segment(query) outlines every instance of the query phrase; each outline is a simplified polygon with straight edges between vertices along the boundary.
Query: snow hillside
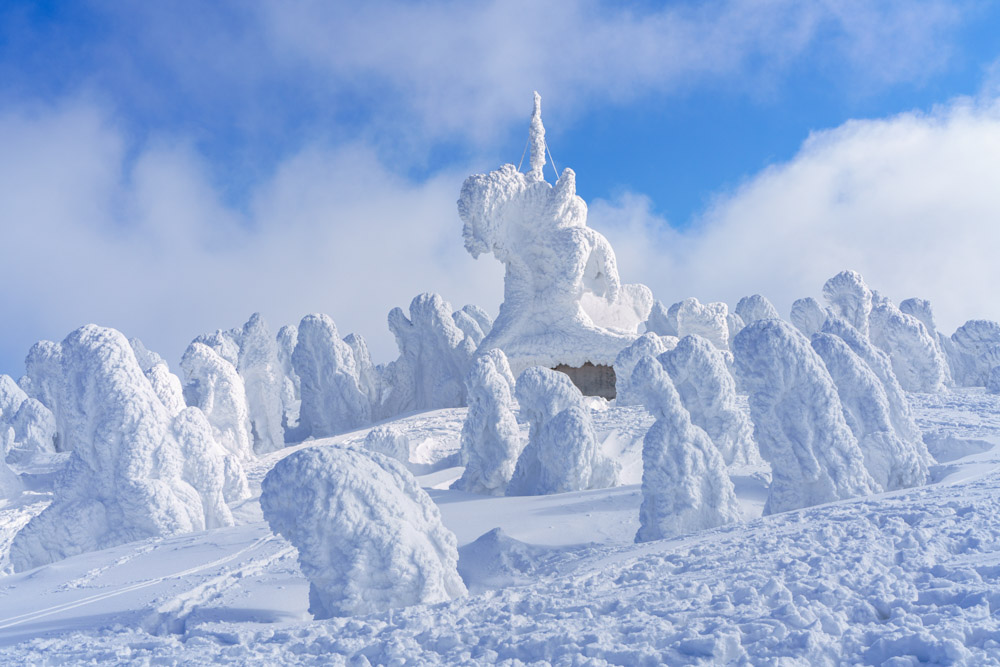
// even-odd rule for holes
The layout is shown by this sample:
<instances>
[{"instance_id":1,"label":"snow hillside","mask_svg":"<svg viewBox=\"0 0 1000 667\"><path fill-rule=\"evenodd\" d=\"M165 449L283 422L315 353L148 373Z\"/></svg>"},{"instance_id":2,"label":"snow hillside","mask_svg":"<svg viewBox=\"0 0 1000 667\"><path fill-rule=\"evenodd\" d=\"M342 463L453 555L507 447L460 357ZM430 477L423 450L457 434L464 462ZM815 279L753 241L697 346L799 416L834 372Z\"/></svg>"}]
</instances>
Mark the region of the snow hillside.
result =
<instances>
[{"instance_id":1,"label":"snow hillside","mask_svg":"<svg viewBox=\"0 0 1000 667\"><path fill-rule=\"evenodd\" d=\"M642 664L759 663L792 657L794 664L881 663L901 655L932 663L1000 664L1000 398L975 389L934 395L910 394L915 417L939 461L929 486L759 518L766 493L766 468L730 469L745 523L635 546L640 494L635 474L621 487L546 496L490 497L446 489L462 470L456 467L464 408L418 413L393 423L411 442L411 463L459 543L459 568L472 595L448 602L323 621L309 619L308 581L299 572L294 548L266 528L256 499L264 473L279 460L300 449L363 443L367 429L280 450L250 464L248 475L255 497L234 509L239 526L143 541L88 553L0 579L0 662L7 664L100 661L182 663L380 664L407 661L417 664L522 662ZM641 455L641 437L652 421L640 407L610 408L591 413L603 452L622 461L624 475ZM11 530L45 507L47 495L35 492L0 508L0 553L5 553Z\"/></svg>"}]
</instances>

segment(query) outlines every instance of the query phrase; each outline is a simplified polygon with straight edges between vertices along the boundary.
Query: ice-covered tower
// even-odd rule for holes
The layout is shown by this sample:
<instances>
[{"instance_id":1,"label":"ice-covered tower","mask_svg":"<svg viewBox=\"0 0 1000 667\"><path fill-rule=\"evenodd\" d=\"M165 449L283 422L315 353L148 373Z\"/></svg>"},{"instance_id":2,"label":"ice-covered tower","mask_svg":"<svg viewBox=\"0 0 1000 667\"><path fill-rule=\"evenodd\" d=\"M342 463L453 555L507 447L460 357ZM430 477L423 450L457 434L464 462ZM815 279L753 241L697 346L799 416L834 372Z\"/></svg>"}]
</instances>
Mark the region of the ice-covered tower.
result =
<instances>
[{"instance_id":1,"label":"ice-covered tower","mask_svg":"<svg viewBox=\"0 0 1000 667\"><path fill-rule=\"evenodd\" d=\"M617 353L638 337L638 325L646 319L652 305L651 291L643 285L624 285L620 283L614 251L604 236L587 226L587 206L575 192L575 173L566 167L553 186L544 180L546 144L540 109L540 97L536 92L529 136L530 153L528 173L522 173L511 163L489 173L470 176L463 185L458 205L466 249L475 257L490 252L506 267L504 301L490 333L484 338L478 351L499 348L505 352L515 375L530 366L539 365L566 371L585 394L614 396L614 374L612 368Z\"/></svg>"}]
</instances>

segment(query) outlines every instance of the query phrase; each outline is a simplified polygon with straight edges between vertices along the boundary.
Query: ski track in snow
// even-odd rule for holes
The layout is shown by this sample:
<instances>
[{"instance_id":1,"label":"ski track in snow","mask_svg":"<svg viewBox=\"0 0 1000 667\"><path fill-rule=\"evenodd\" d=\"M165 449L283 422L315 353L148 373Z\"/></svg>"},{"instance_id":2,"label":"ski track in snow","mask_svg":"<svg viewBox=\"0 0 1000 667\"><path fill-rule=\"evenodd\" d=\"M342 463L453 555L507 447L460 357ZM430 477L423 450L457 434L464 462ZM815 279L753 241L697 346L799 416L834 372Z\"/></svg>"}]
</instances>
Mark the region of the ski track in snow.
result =
<instances>
[{"instance_id":1,"label":"ski track in snow","mask_svg":"<svg viewBox=\"0 0 1000 667\"><path fill-rule=\"evenodd\" d=\"M0 579L0 664L68 662L292 664L533 664L761 664L880 664L900 656L931 663L1000 664L1000 399L980 391L962 390L949 394L910 394L918 423L945 460L932 470L934 485L808 508L760 519L762 469L734 478L748 523L639 545L630 544L637 526L639 497L634 465L649 418L640 407L594 411L594 423L605 454L613 454L634 477L616 489L527 498L485 498L443 489L461 472L453 466L464 410L449 409L411 415L394 422L411 437L411 459L462 546L499 524L512 538L541 546L516 575L527 582L432 606L417 606L368 616L312 622L305 612L307 584L298 571L294 549L266 529L254 499L235 512L242 526L118 546ZM14 531L48 503L44 494L29 494L26 500L0 507L0 554L4 554ZM301 444L266 456L247 472L255 493L270 466L298 448L362 441L368 429Z\"/></svg>"}]
</instances>

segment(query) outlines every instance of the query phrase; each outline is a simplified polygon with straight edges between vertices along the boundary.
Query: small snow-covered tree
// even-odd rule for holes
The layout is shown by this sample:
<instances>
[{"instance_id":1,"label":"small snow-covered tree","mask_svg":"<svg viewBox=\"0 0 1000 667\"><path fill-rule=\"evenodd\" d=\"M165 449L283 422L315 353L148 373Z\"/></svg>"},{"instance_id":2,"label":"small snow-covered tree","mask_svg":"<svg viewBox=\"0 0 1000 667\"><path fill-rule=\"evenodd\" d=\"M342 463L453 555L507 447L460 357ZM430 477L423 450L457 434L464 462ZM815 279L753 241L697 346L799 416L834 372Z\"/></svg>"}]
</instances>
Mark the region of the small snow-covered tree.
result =
<instances>
[{"instance_id":1,"label":"small snow-covered tree","mask_svg":"<svg viewBox=\"0 0 1000 667\"><path fill-rule=\"evenodd\" d=\"M409 463L410 451L409 439L398 427L391 425L377 426L370 430L364 441L364 445L367 450L387 456L399 461L405 465Z\"/></svg>"},{"instance_id":2,"label":"small snow-covered tree","mask_svg":"<svg viewBox=\"0 0 1000 667\"><path fill-rule=\"evenodd\" d=\"M0 434L6 438L8 426L11 430L4 456L12 462L19 462L35 453L52 453L56 451L56 429L54 417L50 411L36 399L29 397L13 379L5 375L0 375Z\"/></svg>"},{"instance_id":3,"label":"small snow-covered tree","mask_svg":"<svg viewBox=\"0 0 1000 667\"><path fill-rule=\"evenodd\" d=\"M1000 323L987 320L970 320L957 329L950 338L949 360L955 382L960 386L985 386L992 368L1000 364Z\"/></svg>"},{"instance_id":4,"label":"small snow-covered tree","mask_svg":"<svg viewBox=\"0 0 1000 667\"><path fill-rule=\"evenodd\" d=\"M717 302L702 304L694 297L689 297L679 303L677 311L677 329L679 337L690 335L699 335L707 340L719 349L725 350L729 349L729 340L728 307L725 303Z\"/></svg>"},{"instance_id":5,"label":"small snow-covered tree","mask_svg":"<svg viewBox=\"0 0 1000 667\"><path fill-rule=\"evenodd\" d=\"M285 537L298 551L299 566L310 583L309 610L317 619L373 613L391 608L441 602L464 595L467 591L457 571L458 554L455 536L443 526L437 506L400 462L385 456L354 449L331 446L303 449L279 461L262 482L261 509L272 531Z\"/></svg>"},{"instance_id":6,"label":"small snow-covered tree","mask_svg":"<svg viewBox=\"0 0 1000 667\"><path fill-rule=\"evenodd\" d=\"M947 363L937 343L920 320L904 313L890 302L874 306L869 316L870 336L872 343L884 351L889 357L895 376L904 390L914 392L936 393L944 390L947 377Z\"/></svg>"},{"instance_id":7,"label":"small snow-covered tree","mask_svg":"<svg viewBox=\"0 0 1000 667\"><path fill-rule=\"evenodd\" d=\"M740 299L735 308L735 313L741 317L745 326L762 319L780 319L780 316L771 302L766 298L758 294L754 294Z\"/></svg>"},{"instance_id":8,"label":"small snow-covered tree","mask_svg":"<svg viewBox=\"0 0 1000 667\"><path fill-rule=\"evenodd\" d=\"M185 378L184 393L187 405L200 408L211 424L216 441L241 462L252 458L251 427L244 384L235 367L206 345L193 341L182 356L181 365Z\"/></svg>"},{"instance_id":9,"label":"small snow-covered tree","mask_svg":"<svg viewBox=\"0 0 1000 667\"><path fill-rule=\"evenodd\" d=\"M632 344L621 351L616 358L614 365L616 388L616 405L620 406L637 405L641 404L641 395L632 389L631 376L636 363L646 356L656 357L677 345L677 338L672 336L660 336L651 332L647 332L635 340Z\"/></svg>"},{"instance_id":10,"label":"small snow-covered tree","mask_svg":"<svg viewBox=\"0 0 1000 667\"><path fill-rule=\"evenodd\" d=\"M790 317L791 323L808 338L821 330L824 322L828 315L827 311L812 297L807 297L794 301L791 308Z\"/></svg>"},{"instance_id":11,"label":"small snow-covered tree","mask_svg":"<svg viewBox=\"0 0 1000 667\"><path fill-rule=\"evenodd\" d=\"M275 451L284 446L282 393L284 377L278 358L278 346L261 314L255 312L243 326L237 369L243 381L252 433L253 451L260 455Z\"/></svg>"},{"instance_id":12,"label":"small snow-covered tree","mask_svg":"<svg viewBox=\"0 0 1000 667\"><path fill-rule=\"evenodd\" d=\"M599 449L589 410L584 405L582 395L566 374L539 367L531 367L522 372L516 383L515 395L520 407L519 420L529 423L529 441L519 456L506 495L542 495L609 487L617 484L618 470L615 462L603 456Z\"/></svg>"},{"instance_id":13,"label":"small snow-covered tree","mask_svg":"<svg viewBox=\"0 0 1000 667\"><path fill-rule=\"evenodd\" d=\"M646 332L650 332L662 336L670 336L677 337L678 333L677 326L677 312L681 303L673 304L669 309L660 301L655 301L644 324Z\"/></svg>"},{"instance_id":14,"label":"small snow-covered tree","mask_svg":"<svg viewBox=\"0 0 1000 667\"><path fill-rule=\"evenodd\" d=\"M684 336L673 349L660 355L659 360L668 373L684 407L689 414L691 422L703 429L718 449L726 464L744 464L759 461L750 421L737 405L735 382L726 365L723 353L699 336Z\"/></svg>"},{"instance_id":15,"label":"small snow-covered tree","mask_svg":"<svg viewBox=\"0 0 1000 667\"><path fill-rule=\"evenodd\" d=\"M923 323L941 356L945 361L945 386L954 386L954 381L951 370L951 362L949 358L948 350L951 346L951 341L937 330L932 305L928 300L916 298L909 298L902 301L899 305L900 311L917 319Z\"/></svg>"},{"instance_id":16,"label":"small snow-covered tree","mask_svg":"<svg viewBox=\"0 0 1000 667\"><path fill-rule=\"evenodd\" d=\"M867 336L869 331L869 324L868 320L873 304L873 293L859 273L854 271L844 271L829 279L824 285L823 294L834 314L841 317L858 330L862 335Z\"/></svg>"},{"instance_id":17,"label":"small snow-covered tree","mask_svg":"<svg viewBox=\"0 0 1000 667\"><path fill-rule=\"evenodd\" d=\"M642 396L643 403L656 420L644 437L642 454L643 468L640 526L634 541L641 542L662 539L739 521L739 511L733 485L718 449L703 430L692 423L668 374L659 361L647 356L637 363L633 376L634 390Z\"/></svg>"},{"instance_id":18,"label":"small snow-covered tree","mask_svg":"<svg viewBox=\"0 0 1000 667\"><path fill-rule=\"evenodd\" d=\"M279 329L276 339L278 347L278 361L283 375L281 396L283 413L282 418L282 424L283 430L286 434L291 431L298 425L300 404L300 381L294 370L292 355L297 342L298 331L295 325L286 325Z\"/></svg>"},{"instance_id":19,"label":"small snow-covered tree","mask_svg":"<svg viewBox=\"0 0 1000 667\"><path fill-rule=\"evenodd\" d=\"M780 320L761 320L745 328L736 338L733 348L735 368L748 392L755 437L761 456L771 464L772 480L764 512L770 514L876 492L877 485L864 467L864 460L856 439L847 426L834 382L808 340L792 326Z\"/></svg>"},{"instance_id":20,"label":"small snow-covered tree","mask_svg":"<svg viewBox=\"0 0 1000 667\"><path fill-rule=\"evenodd\" d=\"M475 360L466 380L469 407L461 436L462 457L465 463L465 469L462 476L453 487L473 493L489 495L503 495L513 475L516 463L522 448L519 428L515 416L515 382L505 355L500 349L490 349Z\"/></svg>"},{"instance_id":21,"label":"small snow-covered tree","mask_svg":"<svg viewBox=\"0 0 1000 667\"><path fill-rule=\"evenodd\" d=\"M857 439L863 454L866 468L876 482L885 490L893 490L921 485L927 482L928 474L926 458L913 444L900 438L891 424L889 404L883 384L869 367L839 337L818 332L812 338L811 345L822 359L836 386L846 421Z\"/></svg>"},{"instance_id":22,"label":"small snow-covered tree","mask_svg":"<svg viewBox=\"0 0 1000 667\"><path fill-rule=\"evenodd\" d=\"M492 320L487 312L481 308L472 304L467 304L461 309L452 313L452 317L456 324L465 334L476 349L492 328Z\"/></svg>"}]
</instances>

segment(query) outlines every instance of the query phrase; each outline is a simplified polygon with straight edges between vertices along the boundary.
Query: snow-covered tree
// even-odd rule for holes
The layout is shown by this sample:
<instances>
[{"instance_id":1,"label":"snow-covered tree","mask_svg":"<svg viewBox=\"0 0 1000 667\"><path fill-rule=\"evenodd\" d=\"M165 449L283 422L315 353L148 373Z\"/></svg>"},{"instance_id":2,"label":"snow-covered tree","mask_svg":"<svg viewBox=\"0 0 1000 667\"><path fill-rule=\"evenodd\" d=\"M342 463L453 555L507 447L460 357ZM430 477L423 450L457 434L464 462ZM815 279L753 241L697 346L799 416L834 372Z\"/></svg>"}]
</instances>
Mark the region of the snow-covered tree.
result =
<instances>
[{"instance_id":1,"label":"snow-covered tree","mask_svg":"<svg viewBox=\"0 0 1000 667\"><path fill-rule=\"evenodd\" d=\"M656 357L677 345L677 338L672 336L662 336L648 332L638 338L630 345L622 350L615 359L614 368L616 384L616 405L620 406L637 405L641 404L641 395L632 389L631 376L636 363L646 356Z\"/></svg>"},{"instance_id":2,"label":"snow-covered tree","mask_svg":"<svg viewBox=\"0 0 1000 667\"><path fill-rule=\"evenodd\" d=\"M939 346L920 320L904 313L889 302L874 306L869 316L870 336L872 343L884 351L889 357L895 376L904 390L914 392L936 393L944 390L947 377L947 363Z\"/></svg>"},{"instance_id":3,"label":"snow-covered tree","mask_svg":"<svg viewBox=\"0 0 1000 667\"><path fill-rule=\"evenodd\" d=\"M951 341L938 331L934 317L932 305L928 300L916 298L910 298L902 301L899 306L900 311L917 319L922 322L933 340L938 351L946 362L945 367L945 384L950 387L955 383L951 371L948 350L951 346Z\"/></svg>"},{"instance_id":4,"label":"snow-covered tree","mask_svg":"<svg viewBox=\"0 0 1000 667\"><path fill-rule=\"evenodd\" d=\"M278 361L283 375L281 396L283 412L282 421L283 430L287 433L291 431L298 425L300 405L300 382L293 365L292 356L297 343L298 331L295 325L286 325L279 329L276 339L278 347Z\"/></svg>"},{"instance_id":5,"label":"snow-covered tree","mask_svg":"<svg viewBox=\"0 0 1000 667\"><path fill-rule=\"evenodd\" d=\"M285 377L278 358L278 344L260 313L254 313L243 327L237 369L244 383L249 417L252 428L253 450L260 455L275 451L284 447L282 390Z\"/></svg>"},{"instance_id":6,"label":"snow-covered tree","mask_svg":"<svg viewBox=\"0 0 1000 667\"><path fill-rule=\"evenodd\" d=\"M465 463L465 469L461 478L455 483L454 488L487 495L503 495L512 477L522 446L519 429L515 415L515 382L506 358L501 350L491 348L475 360L466 380L469 407L461 436L462 457Z\"/></svg>"},{"instance_id":7,"label":"snow-covered tree","mask_svg":"<svg viewBox=\"0 0 1000 667\"><path fill-rule=\"evenodd\" d=\"M752 424L737 404L735 382L727 367L723 354L702 337L685 335L673 349L660 355L659 359L669 376L692 423L704 430L718 449L726 464L743 464L759 461L753 438Z\"/></svg>"},{"instance_id":8,"label":"snow-covered tree","mask_svg":"<svg viewBox=\"0 0 1000 667\"><path fill-rule=\"evenodd\" d=\"M835 315L841 317L858 330L862 335L867 336L869 331L869 324L868 320L873 304L873 294L861 275L857 272L848 270L840 273L828 280L823 286L823 295Z\"/></svg>"},{"instance_id":9,"label":"snow-covered tree","mask_svg":"<svg viewBox=\"0 0 1000 667\"><path fill-rule=\"evenodd\" d=\"M252 458L251 426L244 384L235 367L206 345L198 342L192 342L182 356L181 367L185 377L184 392L186 403L201 410L210 423L216 441L235 458L242 462Z\"/></svg>"},{"instance_id":10,"label":"snow-covered tree","mask_svg":"<svg viewBox=\"0 0 1000 667\"><path fill-rule=\"evenodd\" d=\"M10 468L6 460L7 456L13 445L14 441L14 429L0 422L0 499L12 498L21 493L23 489L23 484L18 474Z\"/></svg>"},{"instance_id":11,"label":"snow-covered tree","mask_svg":"<svg viewBox=\"0 0 1000 667\"><path fill-rule=\"evenodd\" d=\"M985 386L992 368L1000 364L1000 323L987 320L970 320L957 329L950 338L949 360L955 382L960 386Z\"/></svg>"},{"instance_id":12,"label":"snow-covered tree","mask_svg":"<svg viewBox=\"0 0 1000 667\"><path fill-rule=\"evenodd\" d=\"M316 447L299 451L279 461L262 482L261 507L270 528L296 546L300 568L310 583L309 610L317 619L368 614L396 607L441 602L464 595L467 591L456 569L458 554L455 536L442 525L438 508L401 463L379 454L338 447Z\"/></svg>"},{"instance_id":13,"label":"snow-covered tree","mask_svg":"<svg viewBox=\"0 0 1000 667\"><path fill-rule=\"evenodd\" d=\"M794 301L791 308L790 317L791 323L808 338L821 330L824 322L828 315L827 311L812 297L807 297Z\"/></svg>"},{"instance_id":14,"label":"snow-covered tree","mask_svg":"<svg viewBox=\"0 0 1000 667\"><path fill-rule=\"evenodd\" d=\"M673 304L669 309L660 301L655 301L644 324L646 332L650 332L662 336L670 336L677 337L678 333L677 326L677 310L679 309L680 303Z\"/></svg>"},{"instance_id":15,"label":"snow-covered tree","mask_svg":"<svg viewBox=\"0 0 1000 667\"><path fill-rule=\"evenodd\" d=\"M758 294L754 294L740 299L735 308L735 314L739 315L743 321L745 326L762 319L780 319L777 309L773 305L768 299Z\"/></svg>"},{"instance_id":16,"label":"snow-covered tree","mask_svg":"<svg viewBox=\"0 0 1000 667\"><path fill-rule=\"evenodd\" d=\"M745 328L735 339L733 349L736 370L748 392L755 437L761 456L771 464L772 480L764 512L770 514L875 492L877 485L864 467L863 456L856 440L846 423L835 385L823 363L806 338L791 325L779 320L761 320Z\"/></svg>"},{"instance_id":17,"label":"snow-covered tree","mask_svg":"<svg viewBox=\"0 0 1000 667\"><path fill-rule=\"evenodd\" d=\"M729 350L729 341L728 306L722 302L717 302L702 304L694 297L690 297L680 302L677 310L678 336L697 335L707 340L719 349Z\"/></svg>"},{"instance_id":18,"label":"snow-covered tree","mask_svg":"<svg viewBox=\"0 0 1000 667\"><path fill-rule=\"evenodd\" d=\"M590 413L584 404L582 395L566 374L539 367L532 367L521 373L516 382L515 396L520 408L518 419L529 424L529 441L519 456L506 495L541 495L610 487L617 483L618 471L616 463L600 453Z\"/></svg>"},{"instance_id":19,"label":"snow-covered tree","mask_svg":"<svg viewBox=\"0 0 1000 667\"><path fill-rule=\"evenodd\" d=\"M729 337L728 338L729 341L733 340L738 333L744 328L746 324L741 316L735 313L731 312L727 316L727 324Z\"/></svg>"},{"instance_id":20,"label":"snow-covered tree","mask_svg":"<svg viewBox=\"0 0 1000 667\"><path fill-rule=\"evenodd\" d=\"M50 453L55 451L56 443L55 421L50 411L37 400L29 397L13 379L5 375L0 375L0 438L8 437L7 429L10 428L10 439L2 456L13 462L20 462L35 452Z\"/></svg>"},{"instance_id":21,"label":"snow-covered tree","mask_svg":"<svg viewBox=\"0 0 1000 667\"><path fill-rule=\"evenodd\" d=\"M456 324L470 340L475 348L478 348L482 341L492 328L492 319L486 311L479 307L472 304L467 304L461 309L452 313L452 317Z\"/></svg>"}]
</instances>

